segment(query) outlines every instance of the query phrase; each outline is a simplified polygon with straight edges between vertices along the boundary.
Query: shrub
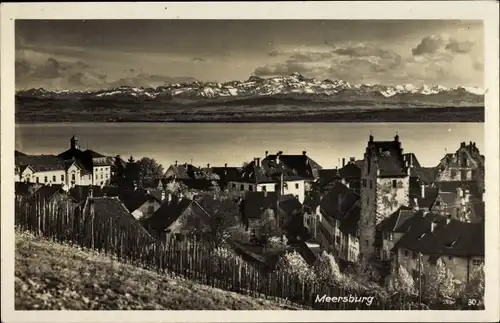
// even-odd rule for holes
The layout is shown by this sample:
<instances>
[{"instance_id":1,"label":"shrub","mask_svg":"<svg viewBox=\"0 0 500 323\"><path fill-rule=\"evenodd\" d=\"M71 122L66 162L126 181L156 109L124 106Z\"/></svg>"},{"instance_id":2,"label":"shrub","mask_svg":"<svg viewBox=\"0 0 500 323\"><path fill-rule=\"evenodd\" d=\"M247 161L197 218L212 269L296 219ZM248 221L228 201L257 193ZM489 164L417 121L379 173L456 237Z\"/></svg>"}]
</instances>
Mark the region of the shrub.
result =
<instances>
[{"instance_id":1,"label":"shrub","mask_svg":"<svg viewBox=\"0 0 500 323\"><path fill-rule=\"evenodd\" d=\"M454 278L452 273L446 266L442 259L438 259L436 265L431 267L427 270L428 274L426 279L425 286L423 295L430 301L436 301L453 298L456 294Z\"/></svg>"},{"instance_id":2,"label":"shrub","mask_svg":"<svg viewBox=\"0 0 500 323\"><path fill-rule=\"evenodd\" d=\"M484 266L482 265L474 270L472 273L468 283L464 286L463 295L468 299L475 299L482 302L484 300L485 284L485 279Z\"/></svg>"},{"instance_id":3,"label":"shrub","mask_svg":"<svg viewBox=\"0 0 500 323\"><path fill-rule=\"evenodd\" d=\"M306 262L298 252L294 251L287 253L279 259L277 267L284 272L295 278L297 278L302 282L314 282L316 277L314 272L310 266Z\"/></svg>"},{"instance_id":4,"label":"shrub","mask_svg":"<svg viewBox=\"0 0 500 323\"><path fill-rule=\"evenodd\" d=\"M389 277L388 288L389 292L393 293L400 292L411 295L415 293L415 283L412 277L404 267L400 265L398 268L391 273Z\"/></svg>"},{"instance_id":5,"label":"shrub","mask_svg":"<svg viewBox=\"0 0 500 323\"><path fill-rule=\"evenodd\" d=\"M318 282L331 285L337 284L341 281L342 277L339 267L333 255L330 254L325 251L323 251L320 256L317 264L315 268L316 275L318 280Z\"/></svg>"}]
</instances>

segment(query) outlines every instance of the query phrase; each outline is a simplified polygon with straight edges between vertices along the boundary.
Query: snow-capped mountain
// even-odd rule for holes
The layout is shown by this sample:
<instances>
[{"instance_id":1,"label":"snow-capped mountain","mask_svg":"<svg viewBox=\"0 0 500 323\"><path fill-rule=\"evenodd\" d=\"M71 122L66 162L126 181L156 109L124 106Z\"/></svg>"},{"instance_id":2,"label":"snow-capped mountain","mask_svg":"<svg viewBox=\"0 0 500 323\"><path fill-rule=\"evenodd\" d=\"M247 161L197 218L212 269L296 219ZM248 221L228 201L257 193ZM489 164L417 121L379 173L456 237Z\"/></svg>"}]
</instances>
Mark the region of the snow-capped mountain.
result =
<instances>
[{"instance_id":1,"label":"snow-capped mountain","mask_svg":"<svg viewBox=\"0 0 500 323\"><path fill-rule=\"evenodd\" d=\"M403 99L441 100L453 100L476 101L481 100L485 90L473 87L467 87L447 88L440 85L431 85L413 86L412 84L396 85L365 84L353 85L342 80L319 80L312 78L307 78L298 73L294 73L288 76L284 76L264 78L253 76L244 81L230 81L221 83L211 82L196 82L176 84L167 84L154 88L139 88L127 86L102 90L74 91L70 90L58 91L50 91L42 88L17 91L16 97L51 98L75 98L111 100L115 99L170 100L177 98L184 99L199 99L259 97L288 95L293 96L316 96L342 100L357 100L390 99L391 101Z\"/></svg>"}]
</instances>

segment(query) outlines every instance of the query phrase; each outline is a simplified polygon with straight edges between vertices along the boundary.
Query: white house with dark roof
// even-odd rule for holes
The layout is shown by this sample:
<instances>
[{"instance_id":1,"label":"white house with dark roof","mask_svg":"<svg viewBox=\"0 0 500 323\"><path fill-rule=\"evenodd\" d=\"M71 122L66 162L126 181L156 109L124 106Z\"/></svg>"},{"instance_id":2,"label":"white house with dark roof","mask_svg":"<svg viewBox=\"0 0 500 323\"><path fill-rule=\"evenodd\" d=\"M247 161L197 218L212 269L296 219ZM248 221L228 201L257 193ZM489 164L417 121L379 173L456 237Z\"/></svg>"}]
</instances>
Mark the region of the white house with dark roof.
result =
<instances>
[{"instance_id":1,"label":"white house with dark roof","mask_svg":"<svg viewBox=\"0 0 500 323\"><path fill-rule=\"evenodd\" d=\"M392 250L394 257L393 263L395 266L402 265L417 278L419 270L424 277L423 281L425 285L425 274L436 262L440 258L450 270L456 280L465 283L469 280L474 269L484 264L485 240L484 223L469 223L455 220L428 212L417 212L406 221L400 228L405 233L394 245Z\"/></svg>"}]
</instances>

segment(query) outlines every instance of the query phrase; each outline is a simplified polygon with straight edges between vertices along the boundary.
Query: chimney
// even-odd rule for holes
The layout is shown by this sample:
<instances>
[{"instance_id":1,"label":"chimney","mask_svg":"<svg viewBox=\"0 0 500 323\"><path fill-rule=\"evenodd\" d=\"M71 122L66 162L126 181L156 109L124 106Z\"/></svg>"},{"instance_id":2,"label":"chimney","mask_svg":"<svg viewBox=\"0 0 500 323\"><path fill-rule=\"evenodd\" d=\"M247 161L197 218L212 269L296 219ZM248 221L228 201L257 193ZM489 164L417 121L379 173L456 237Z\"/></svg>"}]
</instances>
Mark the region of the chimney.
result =
<instances>
[{"instance_id":1,"label":"chimney","mask_svg":"<svg viewBox=\"0 0 500 323\"><path fill-rule=\"evenodd\" d=\"M265 151L265 157L269 156L268 155L268 151Z\"/></svg>"},{"instance_id":2,"label":"chimney","mask_svg":"<svg viewBox=\"0 0 500 323\"><path fill-rule=\"evenodd\" d=\"M224 166L226 169L228 164L226 163L225 163Z\"/></svg>"},{"instance_id":3,"label":"chimney","mask_svg":"<svg viewBox=\"0 0 500 323\"><path fill-rule=\"evenodd\" d=\"M431 223L431 227L430 232L434 232L435 229L437 225L436 221L432 221Z\"/></svg>"},{"instance_id":4,"label":"chimney","mask_svg":"<svg viewBox=\"0 0 500 323\"><path fill-rule=\"evenodd\" d=\"M425 186L422 182L421 184L421 197L424 198L425 198Z\"/></svg>"},{"instance_id":5,"label":"chimney","mask_svg":"<svg viewBox=\"0 0 500 323\"><path fill-rule=\"evenodd\" d=\"M207 163L207 168L210 168L210 163Z\"/></svg>"},{"instance_id":6,"label":"chimney","mask_svg":"<svg viewBox=\"0 0 500 323\"><path fill-rule=\"evenodd\" d=\"M302 155L304 155L304 156L308 153L305 151L306 150L302 151Z\"/></svg>"},{"instance_id":7,"label":"chimney","mask_svg":"<svg viewBox=\"0 0 500 323\"><path fill-rule=\"evenodd\" d=\"M394 141L397 142L399 142L399 136L397 133L395 137L394 136Z\"/></svg>"},{"instance_id":8,"label":"chimney","mask_svg":"<svg viewBox=\"0 0 500 323\"><path fill-rule=\"evenodd\" d=\"M260 158L256 158L256 164L259 168L260 166Z\"/></svg>"},{"instance_id":9,"label":"chimney","mask_svg":"<svg viewBox=\"0 0 500 323\"><path fill-rule=\"evenodd\" d=\"M175 166L178 166L178 161L176 159L175 163Z\"/></svg>"},{"instance_id":10,"label":"chimney","mask_svg":"<svg viewBox=\"0 0 500 323\"><path fill-rule=\"evenodd\" d=\"M355 161L355 157L350 157L350 163L354 163Z\"/></svg>"},{"instance_id":11,"label":"chimney","mask_svg":"<svg viewBox=\"0 0 500 323\"><path fill-rule=\"evenodd\" d=\"M346 166L345 165L345 158L342 158L342 167Z\"/></svg>"},{"instance_id":12,"label":"chimney","mask_svg":"<svg viewBox=\"0 0 500 323\"><path fill-rule=\"evenodd\" d=\"M464 195L465 204L466 203L468 203L470 199L470 193L469 189L466 189Z\"/></svg>"},{"instance_id":13,"label":"chimney","mask_svg":"<svg viewBox=\"0 0 500 323\"><path fill-rule=\"evenodd\" d=\"M164 201L166 196L166 193L163 189L161 192L161 201Z\"/></svg>"},{"instance_id":14,"label":"chimney","mask_svg":"<svg viewBox=\"0 0 500 323\"><path fill-rule=\"evenodd\" d=\"M370 135L369 138L369 143L373 143L374 139L373 135Z\"/></svg>"},{"instance_id":15,"label":"chimney","mask_svg":"<svg viewBox=\"0 0 500 323\"><path fill-rule=\"evenodd\" d=\"M280 154L278 151L278 154L276 156L276 161L275 159L276 164L279 164L280 162Z\"/></svg>"}]
</instances>

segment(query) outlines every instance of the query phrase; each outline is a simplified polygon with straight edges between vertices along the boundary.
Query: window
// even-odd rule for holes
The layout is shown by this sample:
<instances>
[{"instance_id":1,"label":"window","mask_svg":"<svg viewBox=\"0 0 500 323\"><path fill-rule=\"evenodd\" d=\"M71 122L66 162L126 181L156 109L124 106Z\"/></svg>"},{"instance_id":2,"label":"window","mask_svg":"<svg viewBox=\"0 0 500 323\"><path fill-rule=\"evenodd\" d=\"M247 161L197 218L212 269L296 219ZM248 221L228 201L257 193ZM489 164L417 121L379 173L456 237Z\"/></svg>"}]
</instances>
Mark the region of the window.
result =
<instances>
[{"instance_id":1,"label":"window","mask_svg":"<svg viewBox=\"0 0 500 323\"><path fill-rule=\"evenodd\" d=\"M380 259L380 252L381 252L380 248L376 248L375 251L375 257L376 259Z\"/></svg>"},{"instance_id":2,"label":"window","mask_svg":"<svg viewBox=\"0 0 500 323\"><path fill-rule=\"evenodd\" d=\"M242 183L240 186L240 190L244 191L242 190L244 190L244 186Z\"/></svg>"},{"instance_id":3,"label":"window","mask_svg":"<svg viewBox=\"0 0 500 323\"><path fill-rule=\"evenodd\" d=\"M480 266L485 262L482 260L478 259L474 259L472 260L473 266Z\"/></svg>"},{"instance_id":4,"label":"window","mask_svg":"<svg viewBox=\"0 0 500 323\"><path fill-rule=\"evenodd\" d=\"M397 188L397 181L396 180L392 180L392 188Z\"/></svg>"},{"instance_id":5,"label":"window","mask_svg":"<svg viewBox=\"0 0 500 323\"><path fill-rule=\"evenodd\" d=\"M39 183L39 177L36 177L36 183Z\"/></svg>"},{"instance_id":6,"label":"window","mask_svg":"<svg viewBox=\"0 0 500 323\"><path fill-rule=\"evenodd\" d=\"M46 176L44 176L44 183L47 183L48 181L48 177Z\"/></svg>"},{"instance_id":7,"label":"window","mask_svg":"<svg viewBox=\"0 0 500 323\"><path fill-rule=\"evenodd\" d=\"M72 180L75 181L76 177L74 173L72 173Z\"/></svg>"},{"instance_id":8,"label":"window","mask_svg":"<svg viewBox=\"0 0 500 323\"><path fill-rule=\"evenodd\" d=\"M404 255L406 258L409 254L409 251L405 249L404 251Z\"/></svg>"},{"instance_id":9,"label":"window","mask_svg":"<svg viewBox=\"0 0 500 323\"><path fill-rule=\"evenodd\" d=\"M61 182L64 182L64 175L61 175Z\"/></svg>"},{"instance_id":10,"label":"window","mask_svg":"<svg viewBox=\"0 0 500 323\"><path fill-rule=\"evenodd\" d=\"M295 185L296 190L297 189L299 189L299 185L297 182Z\"/></svg>"},{"instance_id":11,"label":"window","mask_svg":"<svg viewBox=\"0 0 500 323\"><path fill-rule=\"evenodd\" d=\"M109 174L107 172L106 174L106 179L110 178L109 177Z\"/></svg>"},{"instance_id":12,"label":"window","mask_svg":"<svg viewBox=\"0 0 500 323\"><path fill-rule=\"evenodd\" d=\"M369 246L369 241L367 240L365 240L365 246Z\"/></svg>"},{"instance_id":13,"label":"window","mask_svg":"<svg viewBox=\"0 0 500 323\"><path fill-rule=\"evenodd\" d=\"M374 181L370 180L370 189L374 188L373 187L373 182Z\"/></svg>"},{"instance_id":14,"label":"window","mask_svg":"<svg viewBox=\"0 0 500 323\"><path fill-rule=\"evenodd\" d=\"M235 190L236 190L236 184L233 183L232 185L232 189Z\"/></svg>"},{"instance_id":15,"label":"window","mask_svg":"<svg viewBox=\"0 0 500 323\"><path fill-rule=\"evenodd\" d=\"M452 260L454 258L452 256L448 256L448 260Z\"/></svg>"},{"instance_id":16,"label":"window","mask_svg":"<svg viewBox=\"0 0 500 323\"><path fill-rule=\"evenodd\" d=\"M150 205L149 207L148 205L148 211L147 209L148 215L152 215L155 211L155 210L154 206Z\"/></svg>"},{"instance_id":17,"label":"window","mask_svg":"<svg viewBox=\"0 0 500 323\"><path fill-rule=\"evenodd\" d=\"M368 186L366 184L366 179L363 179L362 182L362 186L364 187Z\"/></svg>"},{"instance_id":18,"label":"window","mask_svg":"<svg viewBox=\"0 0 500 323\"><path fill-rule=\"evenodd\" d=\"M249 191L253 191L253 185L249 185Z\"/></svg>"},{"instance_id":19,"label":"window","mask_svg":"<svg viewBox=\"0 0 500 323\"><path fill-rule=\"evenodd\" d=\"M266 192L267 189L265 185L262 186L262 191L265 192Z\"/></svg>"},{"instance_id":20,"label":"window","mask_svg":"<svg viewBox=\"0 0 500 323\"><path fill-rule=\"evenodd\" d=\"M335 239L336 244L339 245L340 245L341 241L341 240L339 235L337 235Z\"/></svg>"},{"instance_id":21,"label":"window","mask_svg":"<svg viewBox=\"0 0 500 323\"><path fill-rule=\"evenodd\" d=\"M56 179L56 175L53 175L52 180L54 182L58 181Z\"/></svg>"},{"instance_id":22,"label":"window","mask_svg":"<svg viewBox=\"0 0 500 323\"><path fill-rule=\"evenodd\" d=\"M100 179L103 179L103 174L101 172Z\"/></svg>"}]
</instances>

